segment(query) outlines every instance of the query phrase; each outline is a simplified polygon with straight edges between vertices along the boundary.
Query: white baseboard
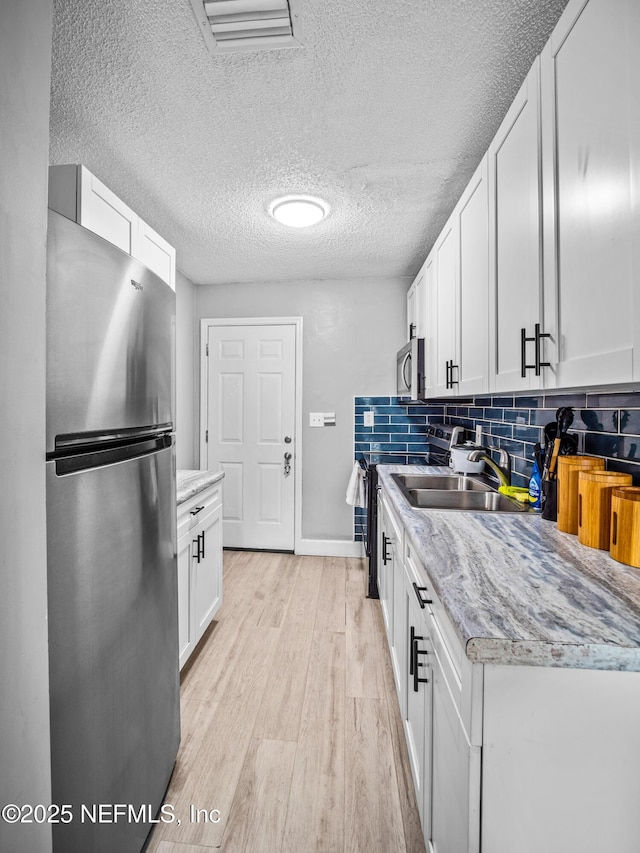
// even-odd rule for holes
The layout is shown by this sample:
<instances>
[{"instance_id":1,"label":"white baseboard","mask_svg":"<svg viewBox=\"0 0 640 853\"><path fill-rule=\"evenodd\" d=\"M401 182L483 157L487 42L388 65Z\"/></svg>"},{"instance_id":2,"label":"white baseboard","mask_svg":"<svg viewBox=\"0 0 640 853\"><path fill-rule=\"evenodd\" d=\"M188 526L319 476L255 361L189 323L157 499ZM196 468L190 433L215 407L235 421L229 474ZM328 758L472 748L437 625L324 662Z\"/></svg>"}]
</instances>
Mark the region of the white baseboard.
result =
<instances>
[{"instance_id":1,"label":"white baseboard","mask_svg":"<svg viewBox=\"0 0 640 853\"><path fill-rule=\"evenodd\" d=\"M294 553L300 555L323 556L331 556L357 558L364 557L365 555L363 543L345 540L324 540L300 539Z\"/></svg>"}]
</instances>

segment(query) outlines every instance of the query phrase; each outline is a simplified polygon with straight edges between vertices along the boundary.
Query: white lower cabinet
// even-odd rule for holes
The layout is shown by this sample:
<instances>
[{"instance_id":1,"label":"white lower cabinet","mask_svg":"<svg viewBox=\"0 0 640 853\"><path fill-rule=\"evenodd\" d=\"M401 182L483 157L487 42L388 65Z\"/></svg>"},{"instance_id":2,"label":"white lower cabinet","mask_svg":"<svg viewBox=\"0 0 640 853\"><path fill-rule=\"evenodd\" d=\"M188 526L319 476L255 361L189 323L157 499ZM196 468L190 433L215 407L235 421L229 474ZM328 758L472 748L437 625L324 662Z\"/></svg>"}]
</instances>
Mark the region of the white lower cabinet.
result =
<instances>
[{"instance_id":1,"label":"white lower cabinet","mask_svg":"<svg viewBox=\"0 0 640 853\"><path fill-rule=\"evenodd\" d=\"M407 617L405 621L405 646L407 651L404 660L406 677L404 681L405 699L404 727L419 813L423 827L430 825L430 747L431 743L430 730L432 703L432 680L430 666L433 649L430 641L425 612L418 603L413 587L414 579L405 569L402 573L402 585L403 599Z\"/></svg>"},{"instance_id":2,"label":"white lower cabinet","mask_svg":"<svg viewBox=\"0 0 640 853\"><path fill-rule=\"evenodd\" d=\"M401 660L403 656L404 629L403 625L406 620L402 611L402 585L397 580L402 567L403 530L386 501L381 497L378 530L378 589L382 612L390 650L394 675L399 696L402 696L401 682L402 674Z\"/></svg>"},{"instance_id":3,"label":"white lower cabinet","mask_svg":"<svg viewBox=\"0 0 640 853\"><path fill-rule=\"evenodd\" d=\"M394 547L393 577L386 580L393 589L393 631L389 638L416 797L427 853L603 853L638 853L640 833L640 775L637 768L640 751L640 673L573 669L562 667L480 664L471 662L431 583L429 570L416 559L409 534L401 527L393 534L403 543L402 550ZM380 515L394 520L393 507L382 489Z\"/></svg>"},{"instance_id":4,"label":"white lower cabinet","mask_svg":"<svg viewBox=\"0 0 640 853\"><path fill-rule=\"evenodd\" d=\"M425 718L426 739L430 740L429 784L425 786L425 794L430 793L430 799L428 839L434 853L478 852L480 848L480 798L481 746L472 746L446 680L438 654L434 651L430 667L432 703L429 716Z\"/></svg>"},{"instance_id":5,"label":"white lower cabinet","mask_svg":"<svg viewBox=\"0 0 640 853\"><path fill-rule=\"evenodd\" d=\"M393 594L393 561L394 557L391 524L386 507L381 502L380 507L380 515L378 525L378 546L377 550L378 556L377 576L378 592L384 624L389 642L392 634Z\"/></svg>"},{"instance_id":6,"label":"white lower cabinet","mask_svg":"<svg viewBox=\"0 0 640 853\"><path fill-rule=\"evenodd\" d=\"M640 774L637 769L640 752L640 673L542 667L485 665L483 770L482 775L482 850L492 853L574 853L603 853L636 853L640 848Z\"/></svg>"},{"instance_id":7,"label":"white lower cabinet","mask_svg":"<svg viewBox=\"0 0 640 853\"><path fill-rule=\"evenodd\" d=\"M441 631L436 615L438 604L434 592L414 558L410 543L406 542L403 572L404 590L407 612L406 710L404 726L417 803L423 827L426 848L433 853L477 853L480 849L480 792L481 746L471 746L468 730L471 726L471 703L462 699L481 674L481 668L474 674L471 667L465 667L465 688L463 692L460 668L453 660L460 660L459 647L450 654L443 638L451 630L449 625Z\"/></svg>"},{"instance_id":8,"label":"white lower cabinet","mask_svg":"<svg viewBox=\"0 0 640 853\"><path fill-rule=\"evenodd\" d=\"M186 662L222 603L222 483L217 483L199 493L178 508L178 555L177 560L178 582L178 614L179 660L181 669Z\"/></svg>"}]
</instances>

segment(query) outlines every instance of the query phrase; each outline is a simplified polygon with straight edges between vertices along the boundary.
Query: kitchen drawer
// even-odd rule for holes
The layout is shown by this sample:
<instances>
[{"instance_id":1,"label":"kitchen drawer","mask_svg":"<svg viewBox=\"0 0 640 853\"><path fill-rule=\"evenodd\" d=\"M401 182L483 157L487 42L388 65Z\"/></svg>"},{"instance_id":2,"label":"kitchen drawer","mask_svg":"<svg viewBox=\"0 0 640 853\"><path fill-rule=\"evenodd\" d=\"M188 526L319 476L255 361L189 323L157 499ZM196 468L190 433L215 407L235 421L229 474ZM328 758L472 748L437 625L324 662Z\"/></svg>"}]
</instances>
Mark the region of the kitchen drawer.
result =
<instances>
[{"instance_id":1,"label":"kitchen drawer","mask_svg":"<svg viewBox=\"0 0 640 853\"><path fill-rule=\"evenodd\" d=\"M204 520L222 505L222 481L204 489L178 506L177 515L177 534L178 538L186 532Z\"/></svg>"}]
</instances>

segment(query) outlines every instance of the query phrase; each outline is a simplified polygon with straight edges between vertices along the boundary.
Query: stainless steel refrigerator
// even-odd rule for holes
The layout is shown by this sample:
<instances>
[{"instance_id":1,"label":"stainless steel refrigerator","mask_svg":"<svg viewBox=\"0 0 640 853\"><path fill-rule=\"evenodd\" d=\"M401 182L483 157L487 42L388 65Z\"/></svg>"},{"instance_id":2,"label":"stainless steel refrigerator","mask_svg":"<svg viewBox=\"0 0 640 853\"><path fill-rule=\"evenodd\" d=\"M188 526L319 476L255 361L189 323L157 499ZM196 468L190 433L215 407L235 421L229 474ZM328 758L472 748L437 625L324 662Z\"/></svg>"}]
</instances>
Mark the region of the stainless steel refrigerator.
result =
<instances>
[{"instance_id":1,"label":"stainless steel refrigerator","mask_svg":"<svg viewBox=\"0 0 640 853\"><path fill-rule=\"evenodd\" d=\"M72 821L53 825L54 853L139 853L170 779L179 743L179 683L177 619L174 411L175 294L165 282L121 250L57 213L49 211L47 303L47 455L48 599L53 803L71 806ZM111 806L126 805L126 813Z\"/></svg>"}]
</instances>

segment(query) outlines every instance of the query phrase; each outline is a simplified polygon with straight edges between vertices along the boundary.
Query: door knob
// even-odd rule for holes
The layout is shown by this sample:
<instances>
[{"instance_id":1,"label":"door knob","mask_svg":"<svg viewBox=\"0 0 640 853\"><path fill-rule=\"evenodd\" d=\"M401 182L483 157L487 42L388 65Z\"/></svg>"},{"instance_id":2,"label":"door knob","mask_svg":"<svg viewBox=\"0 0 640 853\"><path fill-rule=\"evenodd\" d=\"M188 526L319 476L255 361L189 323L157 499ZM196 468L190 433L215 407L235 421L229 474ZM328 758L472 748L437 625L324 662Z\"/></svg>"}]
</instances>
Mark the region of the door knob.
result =
<instances>
[{"instance_id":1,"label":"door knob","mask_svg":"<svg viewBox=\"0 0 640 853\"><path fill-rule=\"evenodd\" d=\"M284 441L286 444L290 444L292 440L291 436L288 436L288 435L284 437Z\"/></svg>"},{"instance_id":2,"label":"door knob","mask_svg":"<svg viewBox=\"0 0 640 853\"><path fill-rule=\"evenodd\" d=\"M283 472L285 477L289 475L291 470L291 465L292 453L288 452L284 452L284 465Z\"/></svg>"}]
</instances>

